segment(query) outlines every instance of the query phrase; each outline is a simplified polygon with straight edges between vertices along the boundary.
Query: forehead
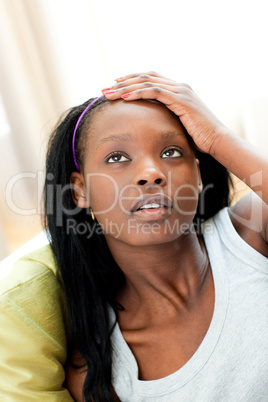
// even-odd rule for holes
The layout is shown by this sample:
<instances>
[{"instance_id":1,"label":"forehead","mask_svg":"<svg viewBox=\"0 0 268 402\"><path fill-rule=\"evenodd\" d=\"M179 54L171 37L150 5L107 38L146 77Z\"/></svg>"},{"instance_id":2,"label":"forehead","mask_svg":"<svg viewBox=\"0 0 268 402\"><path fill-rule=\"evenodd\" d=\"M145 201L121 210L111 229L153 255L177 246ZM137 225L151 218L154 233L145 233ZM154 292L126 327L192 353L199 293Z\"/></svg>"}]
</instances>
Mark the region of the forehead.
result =
<instances>
[{"instance_id":1,"label":"forehead","mask_svg":"<svg viewBox=\"0 0 268 402\"><path fill-rule=\"evenodd\" d=\"M135 133L148 130L163 131L175 131L185 133L184 129L180 122L178 117L176 116L162 104L151 101L146 101L142 100L127 102L120 100L109 102L93 117L89 131L89 137L95 142L110 134L126 133L135 135Z\"/></svg>"}]
</instances>

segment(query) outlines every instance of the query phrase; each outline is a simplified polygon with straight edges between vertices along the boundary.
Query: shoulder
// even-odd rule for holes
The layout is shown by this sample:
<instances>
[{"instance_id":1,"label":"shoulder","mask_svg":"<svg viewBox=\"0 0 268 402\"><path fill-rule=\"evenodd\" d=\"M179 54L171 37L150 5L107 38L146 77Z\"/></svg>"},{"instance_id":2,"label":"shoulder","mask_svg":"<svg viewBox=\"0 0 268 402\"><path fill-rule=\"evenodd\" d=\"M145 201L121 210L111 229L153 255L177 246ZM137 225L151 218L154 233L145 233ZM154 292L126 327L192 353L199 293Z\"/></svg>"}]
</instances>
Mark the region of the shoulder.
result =
<instances>
[{"instance_id":1,"label":"shoulder","mask_svg":"<svg viewBox=\"0 0 268 402\"><path fill-rule=\"evenodd\" d=\"M58 321L57 329L60 329L60 327L67 318L66 305L63 290L54 259L51 247L48 245L40 249L30 253L24 256L14 263L7 276L0 280L0 312L8 317L12 317L17 320L18 325L25 325L25 323L34 322L34 321L47 330L54 333L54 329L51 325L50 317Z\"/></svg>"},{"instance_id":2,"label":"shoulder","mask_svg":"<svg viewBox=\"0 0 268 402\"><path fill-rule=\"evenodd\" d=\"M29 400L34 396L39 399L46 398L51 401L72 400L67 390L62 387L65 377L64 366L66 359L66 352L67 338L66 334L67 320L65 301L61 284L57 276L57 269L50 246L48 245L23 257L16 262L6 277L0 280L0 344L1 354L0 367L1 371L0 388L6 396L11 395Z\"/></svg>"},{"instance_id":3,"label":"shoulder","mask_svg":"<svg viewBox=\"0 0 268 402\"><path fill-rule=\"evenodd\" d=\"M21 291L22 288L34 280L37 285L41 280L44 276L51 277L51 281L58 282L57 277L57 269L56 265L54 261L53 254L50 246L46 244L46 246L39 249L24 256L14 263L10 262L10 266L8 267L7 274L3 276L0 282L0 297L4 296L7 293L14 291Z\"/></svg>"},{"instance_id":4,"label":"shoulder","mask_svg":"<svg viewBox=\"0 0 268 402\"><path fill-rule=\"evenodd\" d=\"M48 245L40 249L24 256L14 264L8 275L0 280L0 312L3 321L12 325L16 325L18 330L23 327L27 328L34 327L33 333L44 334L46 333L63 340L65 337L65 328L67 321L66 305L62 286L58 277L56 264L55 264L51 247Z\"/></svg>"},{"instance_id":5,"label":"shoulder","mask_svg":"<svg viewBox=\"0 0 268 402\"><path fill-rule=\"evenodd\" d=\"M235 229L242 239L260 253L266 257L268 257L268 205L264 203L260 197L253 192L250 192L240 199L236 204L229 208L229 212L230 218Z\"/></svg>"}]
</instances>

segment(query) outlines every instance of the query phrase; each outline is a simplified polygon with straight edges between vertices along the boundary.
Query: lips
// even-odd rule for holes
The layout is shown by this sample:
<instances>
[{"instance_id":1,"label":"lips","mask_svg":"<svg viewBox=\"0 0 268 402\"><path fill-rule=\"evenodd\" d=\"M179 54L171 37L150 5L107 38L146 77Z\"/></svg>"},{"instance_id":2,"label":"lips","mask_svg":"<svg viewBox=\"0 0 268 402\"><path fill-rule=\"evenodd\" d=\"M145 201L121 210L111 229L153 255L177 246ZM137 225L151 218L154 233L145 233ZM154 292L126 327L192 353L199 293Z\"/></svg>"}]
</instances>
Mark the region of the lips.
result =
<instances>
[{"instance_id":1,"label":"lips","mask_svg":"<svg viewBox=\"0 0 268 402\"><path fill-rule=\"evenodd\" d=\"M166 196L162 194L163 195L144 195L142 198L138 199L134 205L131 210L131 214L139 211L145 211L147 212L162 209L170 210L172 207L172 203L170 199Z\"/></svg>"}]
</instances>

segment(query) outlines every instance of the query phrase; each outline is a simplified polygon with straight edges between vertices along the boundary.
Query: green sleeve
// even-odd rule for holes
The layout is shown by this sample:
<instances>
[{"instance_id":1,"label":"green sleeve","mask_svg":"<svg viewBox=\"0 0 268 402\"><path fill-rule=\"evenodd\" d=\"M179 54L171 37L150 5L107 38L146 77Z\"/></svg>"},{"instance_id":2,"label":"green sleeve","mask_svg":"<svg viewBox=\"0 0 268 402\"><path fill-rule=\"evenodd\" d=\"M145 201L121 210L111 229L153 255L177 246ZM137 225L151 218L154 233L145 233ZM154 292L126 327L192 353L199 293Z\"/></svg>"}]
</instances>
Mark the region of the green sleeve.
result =
<instances>
[{"instance_id":1,"label":"green sleeve","mask_svg":"<svg viewBox=\"0 0 268 402\"><path fill-rule=\"evenodd\" d=\"M47 401L52 402L57 401L74 401L63 385L65 377L64 365L66 360L66 320L65 305L61 286L53 271L42 262L31 259L22 260L16 263L8 278L1 281L0 290L0 400L15 401Z\"/></svg>"}]
</instances>

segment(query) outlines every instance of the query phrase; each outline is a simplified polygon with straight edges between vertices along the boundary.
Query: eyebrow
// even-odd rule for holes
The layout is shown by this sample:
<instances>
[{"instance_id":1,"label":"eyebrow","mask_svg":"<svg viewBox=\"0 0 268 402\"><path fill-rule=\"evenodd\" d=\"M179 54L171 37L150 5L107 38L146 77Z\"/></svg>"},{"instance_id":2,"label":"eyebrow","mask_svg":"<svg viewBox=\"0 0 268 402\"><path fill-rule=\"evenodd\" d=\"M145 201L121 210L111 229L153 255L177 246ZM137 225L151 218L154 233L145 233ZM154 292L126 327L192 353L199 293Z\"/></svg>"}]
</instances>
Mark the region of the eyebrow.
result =
<instances>
[{"instance_id":1,"label":"eyebrow","mask_svg":"<svg viewBox=\"0 0 268 402\"><path fill-rule=\"evenodd\" d=\"M135 140L128 134L121 134L117 135L112 135L102 138L98 144L96 148L97 151L103 144L110 142L116 142L123 141L127 142L129 141L134 142ZM155 134L163 139L171 138L180 137L180 136L185 137L185 135L184 133L169 131L160 131Z\"/></svg>"},{"instance_id":2,"label":"eyebrow","mask_svg":"<svg viewBox=\"0 0 268 402\"><path fill-rule=\"evenodd\" d=\"M126 134L122 134L120 135L111 135L107 137L102 138L98 144L96 148L96 150L100 148L104 143L110 142L127 141L133 141L130 136L131 135Z\"/></svg>"},{"instance_id":3,"label":"eyebrow","mask_svg":"<svg viewBox=\"0 0 268 402\"><path fill-rule=\"evenodd\" d=\"M169 131L161 131L157 133L164 139L168 138L181 137L179 136L185 137L185 133Z\"/></svg>"}]
</instances>

